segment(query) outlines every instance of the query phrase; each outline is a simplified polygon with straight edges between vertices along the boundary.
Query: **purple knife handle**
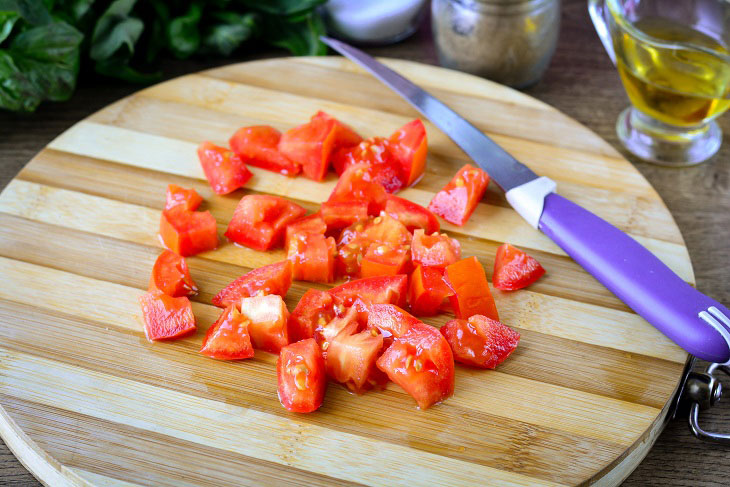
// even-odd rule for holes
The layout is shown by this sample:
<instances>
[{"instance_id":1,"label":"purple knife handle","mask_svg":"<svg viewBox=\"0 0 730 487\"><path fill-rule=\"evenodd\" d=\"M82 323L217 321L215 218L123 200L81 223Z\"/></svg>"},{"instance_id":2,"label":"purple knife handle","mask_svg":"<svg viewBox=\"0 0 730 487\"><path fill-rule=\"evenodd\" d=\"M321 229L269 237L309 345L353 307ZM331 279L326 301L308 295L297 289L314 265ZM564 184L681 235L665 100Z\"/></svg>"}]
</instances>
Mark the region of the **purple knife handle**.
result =
<instances>
[{"instance_id":1,"label":"purple knife handle","mask_svg":"<svg viewBox=\"0 0 730 487\"><path fill-rule=\"evenodd\" d=\"M717 329L718 324L722 327L721 316L730 317L730 313L727 308L696 290L685 282L649 251L623 232L590 212L555 193L551 193L545 197L543 210L538 228L554 241L570 256L637 313L689 353L707 361L723 363L730 360L730 344L727 340L730 335L730 325L726 324L724 333ZM715 324L711 325L706 318L707 312L712 306L712 311ZM704 319L699 314L704 311Z\"/></svg>"}]
</instances>

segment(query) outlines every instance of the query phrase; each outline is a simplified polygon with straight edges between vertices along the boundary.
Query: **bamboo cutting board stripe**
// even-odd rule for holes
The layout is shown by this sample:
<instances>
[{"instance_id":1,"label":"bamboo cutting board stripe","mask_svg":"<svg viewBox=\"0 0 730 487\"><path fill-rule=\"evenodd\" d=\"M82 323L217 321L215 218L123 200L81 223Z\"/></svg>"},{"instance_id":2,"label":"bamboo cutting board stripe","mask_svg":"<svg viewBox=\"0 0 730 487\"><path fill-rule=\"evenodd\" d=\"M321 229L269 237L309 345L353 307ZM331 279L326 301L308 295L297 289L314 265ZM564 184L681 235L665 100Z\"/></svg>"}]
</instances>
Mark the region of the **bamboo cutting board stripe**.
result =
<instances>
[{"instance_id":1,"label":"bamboo cutting board stripe","mask_svg":"<svg viewBox=\"0 0 730 487\"><path fill-rule=\"evenodd\" d=\"M426 411L415 411L412 399L393 383L381 392L352 396L340 385L330 384L324 406L314 415L294 415L281 408L276 397L275 356L258 350L253 359L240 362L215 361L197 354L204 333L221 311L208 303L221 287L251 269L286 258L283 250L261 253L221 241L220 249L187 259L201 292L192 299L199 330L192 336L170 343L148 343L141 328L137 299L145 289L160 245L156 235L167 183L196 188L223 232L240 197L248 192L284 195L313 212L336 183L332 175L323 183L285 177L257 169L246 189L224 196L213 195L204 178L194 151L203 138L223 145L234 130L246 124L270 124L282 130L301 123L322 108L367 136L384 135L416 116L408 106L359 69L339 58L263 60L226 67L153 86L106 108L66 131L38 154L0 196L0 434L31 470L50 485L98 486L287 485L541 485L616 484L641 460L663 425L688 356L630 310L512 210L493 186L465 227L443 226L462 242L463 256L476 255L490 277L496 248L506 240L537 256L549 273L529 289L511 293L493 291L502 320L522 333L520 348L496 371L478 371L457 365L455 396ZM683 240L659 196L625 160L593 133L547 105L512 90L461 73L390 60L392 66L427 87L539 173L555 178L562 194L595 211L645 244L690 283L694 278ZM429 165L423 181L401 195L425 205L467 159L450 140L428 123ZM295 282L285 300L291 311L305 290L327 285ZM444 314L425 321L439 327L453 316Z\"/></svg>"}]
</instances>

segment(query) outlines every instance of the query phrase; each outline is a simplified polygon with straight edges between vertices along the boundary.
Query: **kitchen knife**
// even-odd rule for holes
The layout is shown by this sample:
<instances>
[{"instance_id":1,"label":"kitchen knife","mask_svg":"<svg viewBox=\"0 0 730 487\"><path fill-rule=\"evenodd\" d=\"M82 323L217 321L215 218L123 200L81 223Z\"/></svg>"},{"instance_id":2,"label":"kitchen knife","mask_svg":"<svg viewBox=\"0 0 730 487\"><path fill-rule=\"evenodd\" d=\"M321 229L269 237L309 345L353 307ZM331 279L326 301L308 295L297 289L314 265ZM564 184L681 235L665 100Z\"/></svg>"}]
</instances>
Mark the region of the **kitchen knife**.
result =
<instances>
[{"instance_id":1,"label":"kitchen knife","mask_svg":"<svg viewBox=\"0 0 730 487\"><path fill-rule=\"evenodd\" d=\"M547 177L540 177L505 151L482 132L430 94L365 53L343 42L321 36L324 43L367 70L401 96L447 135L480 167L485 170L500 188L505 191L508 202L529 224L545 233L570 256L637 313L688 352L702 359L719 363L730 363L730 312L726 307L701 293L685 282L650 252L622 231L583 208L555 193L556 184Z\"/></svg>"}]
</instances>

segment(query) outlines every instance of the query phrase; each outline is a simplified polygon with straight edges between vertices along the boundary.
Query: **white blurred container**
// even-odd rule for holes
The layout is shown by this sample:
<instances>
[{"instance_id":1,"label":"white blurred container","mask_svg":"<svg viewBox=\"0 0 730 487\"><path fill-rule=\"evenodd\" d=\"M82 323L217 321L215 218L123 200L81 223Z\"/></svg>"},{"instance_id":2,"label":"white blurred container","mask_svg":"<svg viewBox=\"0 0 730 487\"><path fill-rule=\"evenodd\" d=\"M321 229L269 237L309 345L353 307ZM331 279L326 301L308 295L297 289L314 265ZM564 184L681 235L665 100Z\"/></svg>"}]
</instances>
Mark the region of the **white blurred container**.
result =
<instances>
[{"instance_id":1,"label":"white blurred container","mask_svg":"<svg viewBox=\"0 0 730 487\"><path fill-rule=\"evenodd\" d=\"M348 42L360 44L381 45L395 43L412 35L418 28L425 13L426 0L330 0L324 7L328 30L333 35Z\"/></svg>"}]
</instances>

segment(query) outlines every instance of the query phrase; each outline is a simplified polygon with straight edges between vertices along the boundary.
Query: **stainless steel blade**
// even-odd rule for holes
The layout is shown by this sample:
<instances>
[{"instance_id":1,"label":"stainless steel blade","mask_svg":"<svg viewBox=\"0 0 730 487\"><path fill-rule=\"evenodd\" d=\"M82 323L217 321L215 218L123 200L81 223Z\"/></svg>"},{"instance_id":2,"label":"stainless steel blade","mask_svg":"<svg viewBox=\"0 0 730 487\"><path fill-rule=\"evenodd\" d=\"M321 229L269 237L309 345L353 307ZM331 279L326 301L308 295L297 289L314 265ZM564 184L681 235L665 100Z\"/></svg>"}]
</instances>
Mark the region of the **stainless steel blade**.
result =
<instances>
[{"instance_id":1,"label":"stainless steel blade","mask_svg":"<svg viewBox=\"0 0 730 487\"><path fill-rule=\"evenodd\" d=\"M444 132L478 165L485 170L504 192L538 177L533 171L518 161L478 129L439 100L421 88L360 50L340 41L322 36L321 40L333 49L364 68L389 87L404 98L416 109Z\"/></svg>"}]
</instances>

